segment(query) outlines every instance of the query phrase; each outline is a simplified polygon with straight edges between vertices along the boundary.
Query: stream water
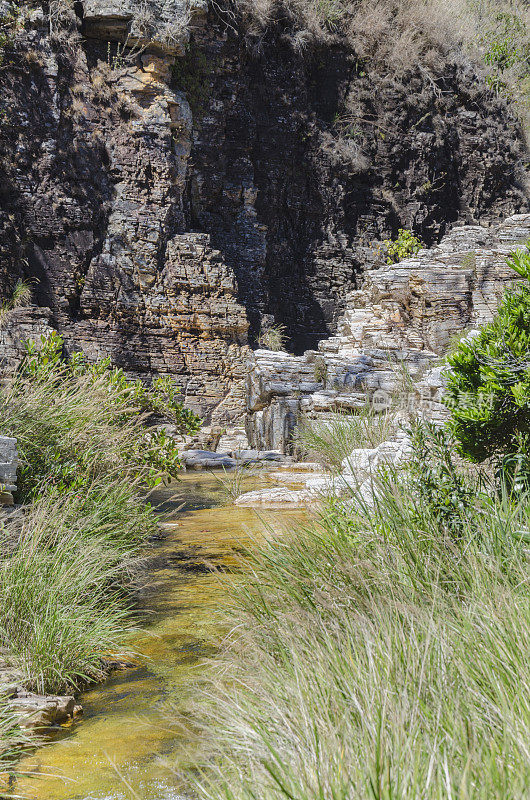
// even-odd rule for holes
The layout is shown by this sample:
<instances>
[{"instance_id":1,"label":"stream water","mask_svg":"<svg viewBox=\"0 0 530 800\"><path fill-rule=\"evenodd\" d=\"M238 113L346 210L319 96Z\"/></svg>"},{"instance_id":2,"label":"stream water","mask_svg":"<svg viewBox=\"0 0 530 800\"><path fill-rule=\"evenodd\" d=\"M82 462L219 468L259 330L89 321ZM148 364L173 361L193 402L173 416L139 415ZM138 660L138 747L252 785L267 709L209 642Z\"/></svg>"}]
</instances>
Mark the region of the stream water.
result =
<instances>
[{"instance_id":1,"label":"stream water","mask_svg":"<svg viewBox=\"0 0 530 800\"><path fill-rule=\"evenodd\" d=\"M242 544L250 544L264 532L264 515L228 505L222 485L212 476L187 474L171 499L166 498L166 508L172 510L164 539L153 545L148 564L150 579L140 595L141 631L134 635L133 646L139 657L139 666L114 673L107 682L88 691L81 698L85 713L73 723L55 732L50 741L25 759L21 768L34 774L17 784L17 793L38 800L175 800L179 797L172 767L177 750L186 746L185 736L172 725L173 710L200 676L201 663L212 650L216 632L215 609L222 600L223 585L218 572L208 567L212 564L228 570L236 563L235 555ZM274 526L285 521L286 512L268 512L265 517Z\"/></svg>"}]
</instances>

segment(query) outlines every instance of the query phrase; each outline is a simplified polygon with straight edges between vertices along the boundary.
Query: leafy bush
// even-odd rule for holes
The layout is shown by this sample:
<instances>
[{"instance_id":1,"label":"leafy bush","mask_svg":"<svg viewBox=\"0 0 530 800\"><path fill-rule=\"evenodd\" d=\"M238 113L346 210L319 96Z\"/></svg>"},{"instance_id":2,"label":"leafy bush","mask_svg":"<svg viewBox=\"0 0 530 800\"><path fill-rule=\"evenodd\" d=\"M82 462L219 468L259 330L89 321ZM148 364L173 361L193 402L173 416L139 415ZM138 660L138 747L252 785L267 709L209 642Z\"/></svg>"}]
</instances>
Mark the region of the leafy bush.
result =
<instances>
[{"instance_id":1,"label":"leafy bush","mask_svg":"<svg viewBox=\"0 0 530 800\"><path fill-rule=\"evenodd\" d=\"M20 368L20 375L37 380L56 374L60 382L69 377L89 376L95 382L102 377L108 386L109 399L112 405L121 410L124 418L130 416L132 410L158 414L172 422L180 433L193 433L199 430L202 421L190 410L185 408L180 400L180 390L169 377L158 377L149 387L141 381L128 379L121 368L112 367L110 358L103 358L92 364L88 362L84 354L80 351L74 353L67 359L63 358L64 342L59 334L53 332L48 335L42 335L39 348L33 340L26 344L27 355Z\"/></svg>"},{"instance_id":2,"label":"leafy bush","mask_svg":"<svg viewBox=\"0 0 530 800\"><path fill-rule=\"evenodd\" d=\"M175 423L179 430L194 431L200 426L200 420L180 403L176 390L167 379L160 379L147 389L140 381L129 381L121 370L112 368L107 358L91 366L80 352L67 359L62 358L62 339L56 333L44 338L39 351L33 342L28 345L27 356L15 378L0 393L1 432L17 438L21 463L18 485L21 497L26 499L38 493L44 485L52 485L61 490L85 487L97 475L118 473L128 477L141 476L145 483L155 486L165 475L174 476L180 465L176 444L163 429L145 427L151 415L164 415Z\"/></svg>"},{"instance_id":3,"label":"leafy bush","mask_svg":"<svg viewBox=\"0 0 530 800\"><path fill-rule=\"evenodd\" d=\"M455 449L448 433L442 428L438 428L432 423L414 423L411 430L413 454L407 466L407 481L411 493L424 508L428 508L443 530L458 535L469 519L469 510L472 506L478 487L477 483L470 480L457 465L454 455Z\"/></svg>"},{"instance_id":4,"label":"leafy bush","mask_svg":"<svg viewBox=\"0 0 530 800\"><path fill-rule=\"evenodd\" d=\"M1 433L17 437L21 464L18 483L20 499L30 502L21 521L9 519L0 525L0 644L25 671L27 685L41 692L72 691L104 676L106 659L120 650L133 621L126 593L135 563L147 538L158 532L156 515L146 500L146 488L157 484L165 474L174 474L179 465L175 443L163 432L145 425L162 414L183 430L194 430L201 424L196 416L182 407L177 391L168 380L155 381L151 387L127 379L121 370L112 369L107 358L91 366L80 352L63 359L63 341L56 333L42 339L40 350L31 342L18 373L0 388Z\"/></svg>"},{"instance_id":5,"label":"leafy bush","mask_svg":"<svg viewBox=\"0 0 530 800\"><path fill-rule=\"evenodd\" d=\"M400 228L396 240L384 240L384 244L387 252L387 264L397 263L416 254L424 245L412 232L406 229Z\"/></svg>"},{"instance_id":6,"label":"leafy bush","mask_svg":"<svg viewBox=\"0 0 530 800\"><path fill-rule=\"evenodd\" d=\"M478 463L494 457L500 460L503 473L513 478L517 469L530 472L530 285L526 282L506 291L493 322L482 327L477 336L462 339L447 359L451 369L444 401L451 411L450 427L462 455ZM530 278L530 253L527 249L516 252L508 262L523 278Z\"/></svg>"}]
</instances>

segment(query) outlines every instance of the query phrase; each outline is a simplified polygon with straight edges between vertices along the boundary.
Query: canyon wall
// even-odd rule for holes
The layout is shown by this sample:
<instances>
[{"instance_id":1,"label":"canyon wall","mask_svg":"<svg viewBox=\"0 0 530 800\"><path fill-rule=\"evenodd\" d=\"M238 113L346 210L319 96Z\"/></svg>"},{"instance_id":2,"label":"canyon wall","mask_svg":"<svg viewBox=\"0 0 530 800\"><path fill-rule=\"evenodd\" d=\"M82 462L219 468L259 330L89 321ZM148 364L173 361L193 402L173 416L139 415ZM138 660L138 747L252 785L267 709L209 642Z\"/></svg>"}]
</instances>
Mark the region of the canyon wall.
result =
<instances>
[{"instance_id":1,"label":"canyon wall","mask_svg":"<svg viewBox=\"0 0 530 800\"><path fill-rule=\"evenodd\" d=\"M157 374L171 375L181 387L187 403L213 424L226 425L244 415L246 360L260 330L273 323L285 324L292 352L301 353L334 333L348 294L361 288L365 272L377 262L380 242L402 226L411 227L431 246L456 224L495 225L512 213L528 210L524 171L524 147L517 121L465 59L412 68L402 78L357 57L339 38L299 53L278 22L263 36L259 50L249 47L238 15L203 2L86 0L23 5L4 54L0 119L0 287L7 298L19 277L33 281L34 305L16 315L17 331L0 334L0 354L14 362L22 339L52 327L60 331L69 349L81 348L92 358L108 355L129 373L147 379ZM1 3L0 14L6 15L10 4Z\"/></svg>"}]
</instances>

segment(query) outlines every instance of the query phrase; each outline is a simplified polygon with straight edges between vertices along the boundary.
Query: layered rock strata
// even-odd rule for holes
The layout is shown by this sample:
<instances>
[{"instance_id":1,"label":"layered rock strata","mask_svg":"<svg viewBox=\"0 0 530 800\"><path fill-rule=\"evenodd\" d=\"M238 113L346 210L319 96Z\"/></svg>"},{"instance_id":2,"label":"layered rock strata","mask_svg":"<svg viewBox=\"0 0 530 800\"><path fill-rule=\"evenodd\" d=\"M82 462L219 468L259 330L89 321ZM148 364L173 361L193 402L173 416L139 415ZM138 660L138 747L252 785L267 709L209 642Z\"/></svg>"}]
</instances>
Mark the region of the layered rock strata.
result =
<instances>
[{"instance_id":1,"label":"layered rock strata","mask_svg":"<svg viewBox=\"0 0 530 800\"><path fill-rule=\"evenodd\" d=\"M288 450L293 446L293 431L300 417L323 418L335 411L356 409L369 401L382 407L398 396L405 404L403 410L418 409L430 418L439 419L446 413L441 401L444 381L442 359L453 337L492 319L504 289L518 277L506 264L506 257L530 238L530 214L514 215L497 227L464 226L456 228L435 248L420 251L416 256L396 264L381 266L368 272L362 288L348 295L346 309L338 325L337 335L321 341L317 351L308 351L301 357L261 350L252 355L248 378L248 408L247 431L253 447Z\"/></svg>"},{"instance_id":2,"label":"layered rock strata","mask_svg":"<svg viewBox=\"0 0 530 800\"><path fill-rule=\"evenodd\" d=\"M147 380L162 373L173 377L191 407L221 429L243 419L247 341L272 322L286 324L292 350L300 352L334 332L348 292L360 286L363 270L375 261L378 243L401 225L413 228L432 243L457 222L494 221L524 207L522 142L517 123L471 67L450 62L431 74L414 66L403 82L368 62L360 68L356 55L338 40L301 55L292 48L280 23L265 35L259 52L248 49L242 23L218 4L172 0L84 0L78 3L23 4L3 68L3 92L0 105L0 290L8 298L18 277L33 281L35 307L25 314L21 331L0 333L0 355L8 365L16 361L22 339L52 326L64 336L69 349L81 347L92 358L108 355L129 373ZM285 420L297 404L286 401Z\"/></svg>"}]
</instances>

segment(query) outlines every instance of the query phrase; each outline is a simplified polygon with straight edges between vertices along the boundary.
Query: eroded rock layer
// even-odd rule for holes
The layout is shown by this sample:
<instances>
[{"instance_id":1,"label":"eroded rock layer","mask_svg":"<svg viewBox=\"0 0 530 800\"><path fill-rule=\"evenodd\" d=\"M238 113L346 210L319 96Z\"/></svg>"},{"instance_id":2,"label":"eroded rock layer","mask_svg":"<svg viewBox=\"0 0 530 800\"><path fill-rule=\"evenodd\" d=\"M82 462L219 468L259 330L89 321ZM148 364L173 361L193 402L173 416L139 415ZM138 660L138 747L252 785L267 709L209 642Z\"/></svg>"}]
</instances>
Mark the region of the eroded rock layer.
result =
<instances>
[{"instance_id":1,"label":"eroded rock layer","mask_svg":"<svg viewBox=\"0 0 530 800\"><path fill-rule=\"evenodd\" d=\"M530 239L530 214L514 215L497 227L464 226L455 228L436 246L398 264L382 266L367 272L362 288L347 295L345 313L339 321L337 334L319 343L318 350L308 351L301 357L261 350L253 352L248 377L248 436L253 446L260 448L277 448L287 452L293 445L293 432L301 416L323 418L336 411L348 411L364 406L368 400L384 405L397 395L405 405L403 411L422 411L428 418L439 419L446 413L441 401L444 382L442 360L453 337L491 320L505 288L518 278L505 262L508 255Z\"/></svg>"}]
</instances>

